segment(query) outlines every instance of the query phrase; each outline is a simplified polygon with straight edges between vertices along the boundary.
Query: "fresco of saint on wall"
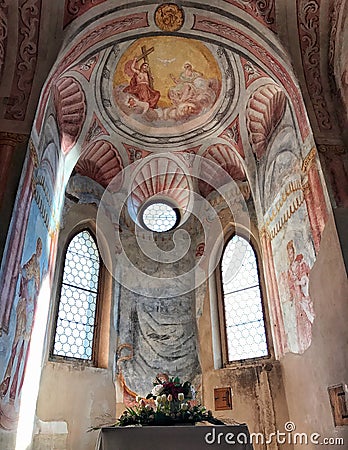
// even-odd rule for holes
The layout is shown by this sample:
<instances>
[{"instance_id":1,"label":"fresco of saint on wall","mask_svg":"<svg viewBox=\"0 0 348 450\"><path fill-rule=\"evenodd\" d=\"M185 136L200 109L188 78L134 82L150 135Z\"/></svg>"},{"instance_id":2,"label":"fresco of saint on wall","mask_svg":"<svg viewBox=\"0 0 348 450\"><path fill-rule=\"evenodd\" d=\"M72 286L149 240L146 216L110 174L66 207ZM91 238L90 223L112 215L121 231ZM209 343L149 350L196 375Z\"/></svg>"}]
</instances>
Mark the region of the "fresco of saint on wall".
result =
<instances>
[{"instance_id":1,"label":"fresco of saint on wall","mask_svg":"<svg viewBox=\"0 0 348 450\"><path fill-rule=\"evenodd\" d=\"M288 270L281 275L287 280L290 296L295 308L296 324L297 338L298 352L302 353L311 345L312 327L315 317L313 305L312 301L309 295L309 278L310 268L302 253L297 253L292 239L287 243L288 266Z\"/></svg>"},{"instance_id":2,"label":"fresco of saint on wall","mask_svg":"<svg viewBox=\"0 0 348 450\"><path fill-rule=\"evenodd\" d=\"M46 239L47 231L36 203L34 200L31 205L27 231L17 280L16 293L11 313L9 332L3 334L0 338L0 428L11 430L15 429L18 418L21 396L30 347L33 324L37 307L38 297L42 282L47 272L48 261L47 256Z\"/></svg>"},{"instance_id":3,"label":"fresco of saint on wall","mask_svg":"<svg viewBox=\"0 0 348 450\"><path fill-rule=\"evenodd\" d=\"M130 46L120 59L115 70L113 81L113 95L116 104L125 115L143 124L158 128L163 127L179 126L195 119L207 120L207 115L213 111L219 97L221 89L221 74L218 64L208 48L201 42L183 38L167 37L151 37L139 39Z\"/></svg>"},{"instance_id":4,"label":"fresco of saint on wall","mask_svg":"<svg viewBox=\"0 0 348 450\"><path fill-rule=\"evenodd\" d=\"M315 318L314 305L309 293L309 278L311 267L313 264L313 251L309 236L303 239L307 232L303 230L303 236L300 237L290 231L289 235L293 235L293 239L281 238L282 232L275 239L275 247L283 249L279 254L279 263L282 267L278 275L279 288L281 300L281 304L287 341L288 349L292 352L301 354L310 347L312 336L312 328Z\"/></svg>"}]
</instances>

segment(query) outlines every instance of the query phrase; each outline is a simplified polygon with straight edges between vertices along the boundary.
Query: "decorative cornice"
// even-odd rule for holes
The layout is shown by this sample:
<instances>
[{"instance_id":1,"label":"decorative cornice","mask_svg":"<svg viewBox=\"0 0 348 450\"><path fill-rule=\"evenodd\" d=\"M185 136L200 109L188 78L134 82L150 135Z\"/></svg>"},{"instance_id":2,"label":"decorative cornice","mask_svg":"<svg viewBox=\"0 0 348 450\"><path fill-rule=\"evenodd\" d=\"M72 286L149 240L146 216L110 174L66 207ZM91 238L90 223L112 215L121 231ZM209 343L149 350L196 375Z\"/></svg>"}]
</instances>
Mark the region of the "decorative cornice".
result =
<instances>
[{"instance_id":1,"label":"decorative cornice","mask_svg":"<svg viewBox=\"0 0 348 450\"><path fill-rule=\"evenodd\" d=\"M39 160L38 155L36 149L32 140L30 138L29 144L29 148L30 156L32 160L33 164L34 167L37 168L39 164Z\"/></svg>"},{"instance_id":2,"label":"decorative cornice","mask_svg":"<svg viewBox=\"0 0 348 450\"><path fill-rule=\"evenodd\" d=\"M305 196L305 197L309 194L311 190L310 185L308 178L309 177L304 177L302 181L302 189Z\"/></svg>"},{"instance_id":3,"label":"decorative cornice","mask_svg":"<svg viewBox=\"0 0 348 450\"><path fill-rule=\"evenodd\" d=\"M22 134L7 132L0 132L0 146L2 145L6 145L15 146L19 144L23 143L27 141L29 137L30 136L26 134Z\"/></svg>"},{"instance_id":4,"label":"decorative cornice","mask_svg":"<svg viewBox=\"0 0 348 450\"><path fill-rule=\"evenodd\" d=\"M296 180L289 182L285 188L280 196L280 199L276 203L274 207L270 213L266 215L265 226L268 227L277 217L283 206L287 200L293 193L298 192L302 192L302 184L300 180ZM295 200L296 208L293 212L300 206L301 201Z\"/></svg>"},{"instance_id":5,"label":"decorative cornice","mask_svg":"<svg viewBox=\"0 0 348 450\"><path fill-rule=\"evenodd\" d=\"M312 164L315 159L316 155L316 149L314 146L310 151L305 158L302 163L302 172L307 174Z\"/></svg>"},{"instance_id":6,"label":"decorative cornice","mask_svg":"<svg viewBox=\"0 0 348 450\"><path fill-rule=\"evenodd\" d=\"M288 222L291 217L302 205L305 201L304 194L303 196L303 191L301 191L301 195L299 197L295 197L281 216L274 226L269 232L271 240L273 240L282 229L287 222Z\"/></svg>"},{"instance_id":7,"label":"decorative cornice","mask_svg":"<svg viewBox=\"0 0 348 450\"><path fill-rule=\"evenodd\" d=\"M270 238L270 234L268 228L264 225L260 227L259 232L260 241L262 242L263 239L269 240Z\"/></svg>"},{"instance_id":8,"label":"decorative cornice","mask_svg":"<svg viewBox=\"0 0 348 450\"><path fill-rule=\"evenodd\" d=\"M25 117L30 95L37 63L41 8L41 4L42 0L18 0L19 21L18 24L18 45L16 65L10 97L16 100L13 105L8 105L5 114L5 119L23 121Z\"/></svg>"},{"instance_id":9,"label":"decorative cornice","mask_svg":"<svg viewBox=\"0 0 348 450\"><path fill-rule=\"evenodd\" d=\"M320 154L327 155L329 154L342 155L346 153L346 150L344 146L342 145L341 145L322 144L318 146L318 150Z\"/></svg>"}]
</instances>

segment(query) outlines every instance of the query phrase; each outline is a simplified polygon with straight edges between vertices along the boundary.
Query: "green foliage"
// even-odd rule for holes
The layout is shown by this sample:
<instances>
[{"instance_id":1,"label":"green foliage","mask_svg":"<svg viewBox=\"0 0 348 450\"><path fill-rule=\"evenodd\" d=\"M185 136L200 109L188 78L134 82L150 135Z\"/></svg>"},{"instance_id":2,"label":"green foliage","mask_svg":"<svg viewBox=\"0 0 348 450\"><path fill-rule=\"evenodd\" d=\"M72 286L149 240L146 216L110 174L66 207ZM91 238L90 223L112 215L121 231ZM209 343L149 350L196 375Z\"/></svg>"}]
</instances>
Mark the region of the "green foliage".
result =
<instances>
[{"instance_id":1,"label":"green foliage","mask_svg":"<svg viewBox=\"0 0 348 450\"><path fill-rule=\"evenodd\" d=\"M197 422L206 421L217 424L218 423L223 423L212 417L211 411L207 411L206 408L200 405L191 405L188 403L182 403L174 401L170 401L166 400L156 407L153 407L148 404L142 405L138 405L132 408L127 408L120 417L116 423L116 426L145 425L171 425L183 423L189 423L193 424Z\"/></svg>"},{"instance_id":2,"label":"green foliage","mask_svg":"<svg viewBox=\"0 0 348 450\"><path fill-rule=\"evenodd\" d=\"M145 425L173 425L183 423L189 423L194 424L197 422L207 421L216 424L224 424L212 416L211 411L207 411L205 407L195 403L195 391L189 381L182 383L178 377L169 377L165 374L160 374L155 378L153 390L145 398L137 398L137 404L131 408L127 408L116 422L116 426Z\"/></svg>"}]
</instances>

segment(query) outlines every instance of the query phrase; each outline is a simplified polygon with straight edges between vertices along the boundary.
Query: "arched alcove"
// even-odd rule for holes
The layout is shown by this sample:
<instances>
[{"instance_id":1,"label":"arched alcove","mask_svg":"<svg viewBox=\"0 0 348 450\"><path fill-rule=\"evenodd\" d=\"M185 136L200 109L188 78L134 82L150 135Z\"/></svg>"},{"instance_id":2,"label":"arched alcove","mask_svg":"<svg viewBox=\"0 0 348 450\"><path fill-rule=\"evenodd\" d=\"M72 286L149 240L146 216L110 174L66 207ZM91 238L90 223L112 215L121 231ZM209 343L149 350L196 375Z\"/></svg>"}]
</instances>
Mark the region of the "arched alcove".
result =
<instances>
[{"instance_id":1,"label":"arched alcove","mask_svg":"<svg viewBox=\"0 0 348 450\"><path fill-rule=\"evenodd\" d=\"M1 427L10 430L4 441L24 449L33 439L38 448L47 442L60 448L93 449L96 435L83 433L89 425L96 425L104 411L113 416L134 403L137 394L146 395L156 374L163 371L192 380L207 407L215 410L214 387L231 387L233 394L233 410L215 411L223 420L247 422L252 432L275 433L290 419L306 432L334 433L326 388L344 379L344 363L339 357L345 341L344 272L334 222L315 144L325 136L325 116L322 88L317 97L308 82L319 67L309 68L304 43L318 31L318 20L306 20L319 10L319 1L311 11L302 0L286 3L228 0L216 5L195 1L169 5L176 11L173 29L156 15L156 2L98 1L45 5L57 14L62 42L47 57L47 77L42 73L41 91L0 272L0 323L4 352L0 354ZM64 257L62 250L72 232L90 225L109 274L104 281L108 295L106 324L102 341L103 365L50 361L49 357L59 274ZM270 351L266 359L232 362L223 357L219 281L214 272L231 230L250 241L257 257ZM28 359L28 374L25 361L17 370L11 362L21 351L15 340L20 316L22 273L31 259L35 265L33 311L42 320L29 322L29 335L36 338L37 354ZM152 233L141 218L147 207L159 200L175 211L176 225L160 233ZM13 98L30 100L13 91L4 105L6 121L25 106L21 102L11 105ZM14 386L16 377L23 377L26 392ZM35 413L40 425L31 440ZM285 37L294 27L298 32L291 42ZM19 333L25 353L28 333ZM320 24L325 19L325 6L320 6ZM52 387L58 378L63 394ZM5 71L18 74L6 62ZM299 53L304 63L298 71ZM41 254L35 244L42 242ZM31 376L35 382L29 392ZM333 278L327 285L321 280ZM316 375L308 367L317 367ZM312 95L313 105L306 101Z\"/></svg>"}]
</instances>

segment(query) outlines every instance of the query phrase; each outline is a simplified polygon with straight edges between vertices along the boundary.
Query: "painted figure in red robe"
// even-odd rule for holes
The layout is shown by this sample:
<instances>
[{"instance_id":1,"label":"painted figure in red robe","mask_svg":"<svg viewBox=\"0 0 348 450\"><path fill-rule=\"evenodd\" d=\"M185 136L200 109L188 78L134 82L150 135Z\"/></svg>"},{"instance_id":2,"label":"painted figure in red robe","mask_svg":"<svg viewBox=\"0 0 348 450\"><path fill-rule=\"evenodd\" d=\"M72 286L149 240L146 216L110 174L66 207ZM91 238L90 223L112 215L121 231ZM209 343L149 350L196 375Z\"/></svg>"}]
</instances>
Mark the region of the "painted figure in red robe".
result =
<instances>
[{"instance_id":1,"label":"painted figure in red robe","mask_svg":"<svg viewBox=\"0 0 348 450\"><path fill-rule=\"evenodd\" d=\"M138 70L137 63L137 59L134 59L132 63L130 68L133 74L129 85L123 91L131 94L135 97L142 102L148 103L150 109L155 109L157 106L157 104L160 97L160 92L153 89L153 79L149 69L149 65L146 61L142 63Z\"/></svg>"},{"instance_id":2,"label":"painted figure in red robe","mask_svg":"<svg viewBox=\"0 0 348 450\"><path fill-rule=\"evenodd\" d=\"M287 250L289 263L289 267L287 273L287 277L290 291L291 299L294 303L296 315L298 349L299 353L303 353L310 345L312 332L311 331L312 324L314 320L314 314L313 305L309 293L309 275L310 269L304 258L302 253L295 256L295 248L292 240L287 243Z\"/></svg>"}]
</instances>

